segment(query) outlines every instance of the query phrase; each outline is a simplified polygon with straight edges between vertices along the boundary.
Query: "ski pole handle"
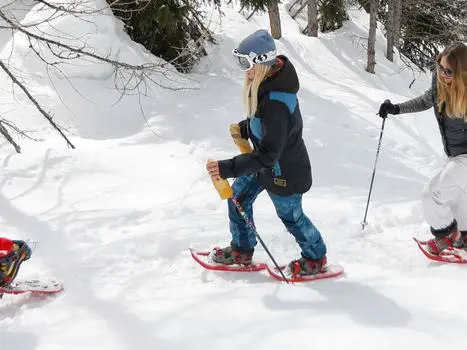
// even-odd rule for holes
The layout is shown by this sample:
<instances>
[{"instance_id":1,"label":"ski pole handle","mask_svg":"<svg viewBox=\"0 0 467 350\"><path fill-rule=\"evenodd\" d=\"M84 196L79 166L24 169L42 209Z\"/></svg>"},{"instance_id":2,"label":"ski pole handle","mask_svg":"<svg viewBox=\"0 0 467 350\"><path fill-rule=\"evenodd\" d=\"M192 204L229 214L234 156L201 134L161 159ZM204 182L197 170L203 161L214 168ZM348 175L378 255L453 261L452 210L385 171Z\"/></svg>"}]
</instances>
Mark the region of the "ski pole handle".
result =
<instances>
[{"instance_id":1,"label":"ski pole handle","mask_svg":"<svg viewBox=\"0 0 467 350\"><path fill-rule=\"evenodd\" d=\"M233 193L233 189L231 187L229 183L226 179L211 177L214 186L222 200L224 200L232 197Z\"/></svg>"},{"instance_id":2,"label":"ski pole handle","mask_svg":"<svg viewBox=\"0 0 467 350\"><path fill-rule=\"evenodd\" d=\"M241 127L237 124L231 124L229 128L229 131L232 138L234 142L237 146L242 154L245 153L251 153L253 150L248 140L241 137L240 128Z\"/></svg>"},{"instance_id":3,"label":"ski pole handle","mask_svg":"<svg viewBox=\"0 0 467 350\"><path fill-rule=\"evenodd\" d=\"M222 200L224 200L230 198L233 194L233 190L227 180L220 177L220 175L216 175L218 176L211 176L211 180L214 186ZM216 162L212 159L208 159L208 164L212 162Z\"/></svg>"},{"instance_id":4,"label":"ski pole handle","mask_svg":"<svg viewBox=\"0 0 467 350\"><path fill-rule=\"evenodd\" d=\"M240 138L233 138L234 142L237 146L242 154L247 153L251 153L253 150L248 140Z\"/></svg>"}]
</instances>

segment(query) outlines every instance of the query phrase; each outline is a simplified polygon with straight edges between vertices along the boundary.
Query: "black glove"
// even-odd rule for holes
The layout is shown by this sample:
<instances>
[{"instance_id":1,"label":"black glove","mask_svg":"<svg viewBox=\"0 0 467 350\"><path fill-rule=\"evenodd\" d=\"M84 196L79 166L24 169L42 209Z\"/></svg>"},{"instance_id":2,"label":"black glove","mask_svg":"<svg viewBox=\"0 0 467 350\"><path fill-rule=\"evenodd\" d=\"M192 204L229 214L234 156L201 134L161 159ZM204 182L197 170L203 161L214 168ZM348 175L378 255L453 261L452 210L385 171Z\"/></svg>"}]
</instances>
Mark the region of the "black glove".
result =
<instances>
[{"instance_id":1,"label":"black glove","mask_svg":"<svg viewBox=\"0 0 467 350\"><path fill-rule=\"evenodd\" d=\"M396 105L392 104L390 100L385 100L381 105L378 113L380 117L384 119L385 118L388 116L388 113L394 115L399 114L400 110L398 105Z\"/></svg>"}]
</instances>

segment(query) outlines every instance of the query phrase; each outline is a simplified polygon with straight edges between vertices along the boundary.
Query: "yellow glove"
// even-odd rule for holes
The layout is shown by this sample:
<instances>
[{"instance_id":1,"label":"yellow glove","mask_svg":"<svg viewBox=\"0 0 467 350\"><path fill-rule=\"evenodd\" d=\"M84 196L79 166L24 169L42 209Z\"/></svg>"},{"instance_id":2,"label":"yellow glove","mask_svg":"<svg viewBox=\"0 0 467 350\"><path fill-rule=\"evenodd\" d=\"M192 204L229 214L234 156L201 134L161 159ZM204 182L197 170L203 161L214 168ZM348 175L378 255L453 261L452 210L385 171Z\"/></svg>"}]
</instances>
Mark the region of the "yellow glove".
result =
<instances>
[{"instance_id":1,"label":"yellow glove","mask_svg":"<svg viewBox=\"0 0 467 350\"><path fill-rule=\"evenodd\" d=\"M239 148L241 153L251 153L253 150L248 140L241 138L240 126L237 124L230 124L229 131L234 142L238 147Z\"/></svg>"}]
</instances>

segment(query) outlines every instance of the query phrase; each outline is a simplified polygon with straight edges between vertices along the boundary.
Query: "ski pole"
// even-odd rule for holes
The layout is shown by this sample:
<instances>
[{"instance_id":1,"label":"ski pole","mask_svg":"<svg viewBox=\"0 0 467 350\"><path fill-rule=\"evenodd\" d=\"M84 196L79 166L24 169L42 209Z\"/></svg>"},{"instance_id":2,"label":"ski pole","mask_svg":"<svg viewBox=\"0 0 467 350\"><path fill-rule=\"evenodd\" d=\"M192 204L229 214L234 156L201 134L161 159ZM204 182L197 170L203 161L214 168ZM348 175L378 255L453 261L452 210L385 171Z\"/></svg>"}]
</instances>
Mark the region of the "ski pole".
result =
<instances>
[{"instance_id":1,"label":"ski pole","mask_svg":"<svg viewBox=\"0 0 467 350\"><path fill-rule=\"evenodd\" d=\"M226 179L220 179L222 178L216 179L212 178L213 183L221 198L222 199L231 199L241 215L260 242L266 252L276 267L287 284L289 284L288 280L272 255L264 242L258 233L252 221L250 220L238 201L233 194L233 190L230 185Z\"/></svg>"},{"instance_id":2,"label":"ski pole","mask_svg":"<svg viewBox=\"0 0 467 350\"><path fill-rule=\"evenodd\" d=\"M377 163L379 155L382 139L385 123L387 116L388 115L382 116L383 120L382 125L380 133L379 141L377 149L376 155L371 182L366 207L364 218L361 224L362 224L362 230L365 230L364 229L367 224L366 220L370 199L370 198L374 181Z\"/></svg>"}]
</instances>

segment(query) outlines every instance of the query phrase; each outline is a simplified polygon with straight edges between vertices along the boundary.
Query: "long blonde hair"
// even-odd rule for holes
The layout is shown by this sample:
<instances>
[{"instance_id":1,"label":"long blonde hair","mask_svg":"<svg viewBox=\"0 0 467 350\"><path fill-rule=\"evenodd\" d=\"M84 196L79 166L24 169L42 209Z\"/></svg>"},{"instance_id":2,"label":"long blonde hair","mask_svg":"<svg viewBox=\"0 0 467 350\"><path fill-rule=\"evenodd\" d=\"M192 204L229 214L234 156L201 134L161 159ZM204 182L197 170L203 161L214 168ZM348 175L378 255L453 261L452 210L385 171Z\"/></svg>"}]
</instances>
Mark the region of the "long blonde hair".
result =
<instances>
[{"instance_id":1,"label":"long blonde hair","mask_svg":"<svg viewBox=\"0 0 467 350\"><path fill-rule=\"evenodd\" d=\"M249 117L253 116L256 112L258 105L258 91L261 84L264 80L273 74L279 69L281 65L280 61L276 60L276 63L273 65L255 64L255 72L254 79L250 80L248 77L247 73L245 73L243 94L244 98L244 108L248 118Z\"/></svg>"},{"instance_id":2,"label":"long blonde hair","mask_svg":"<svg viewBox=\"0 0 467 350\"><path fill-rule=\"evenodd\" d=\"M446 108L446 112L449 117L456 119L464 119L467 123L467 46L462 43L458 42L449 46L442 52L438 55L437 62L439 63L442 57L445 56L453 72L453 79L450 84L446 84L441 77L439 73L437 75L437 82L438 98L437 105L439 111L442 111L442 107L445 102Z\"/></svg>"}]
</instances>

